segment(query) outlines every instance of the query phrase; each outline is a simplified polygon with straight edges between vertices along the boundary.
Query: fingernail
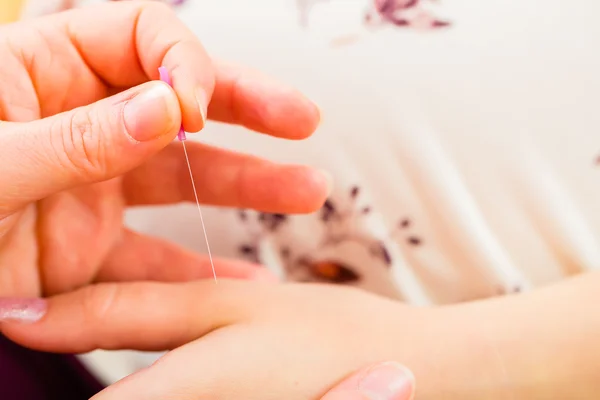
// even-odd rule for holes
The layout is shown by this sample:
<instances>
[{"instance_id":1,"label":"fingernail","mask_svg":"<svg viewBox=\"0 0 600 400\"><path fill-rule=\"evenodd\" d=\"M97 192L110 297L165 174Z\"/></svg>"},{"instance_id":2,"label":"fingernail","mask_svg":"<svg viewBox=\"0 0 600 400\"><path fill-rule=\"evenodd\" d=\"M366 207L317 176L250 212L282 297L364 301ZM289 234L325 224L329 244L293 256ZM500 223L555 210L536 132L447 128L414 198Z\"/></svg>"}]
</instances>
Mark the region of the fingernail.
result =
<instances>
[{"instance_id":1,"label":"fingernail","mask_svg":"<svg viewBox=\"0 0 600 400\"><path fill-rule=\"evenodd\" d=\"M411 371L399 364L393 363L386 363L375 366L369 370L359 383L359 390L364 396L370 400L403 400L407 398L411 398L414 394L414 377Z\"/></svg>"},{"instance_id":2,"label":"fingernail","mask_svg":"<svg viewBox=\"0 0 600 400\"><path fill-rule=\"evenodd\" d=\"M317 128L321 127L323 124L324 116L323 118L323 113L320 107L313 103L314 106L317 114L318 116L318 121Z\"/></svg>"},{"instance_id":3,"label":"fingernail","mask_svg":"<svg viewBox=\"0 0 600 400\"><path fill-rule=\"evenodd\" d=\"M207 97L205 92L202 88L198 88L196 92L196 100L202 119L203 124L202 129L206 126L207 116L207 110L208 106L207 101Z\"/></svg>"},{"instance_id":4,"label":"fingernail","mask_svg":"<svg viewBox=\"0 0 600 400\"><path fill-rule=\"evenodd\" d=\"M128 132L133 139L142 142L156 139L174 129L179 112L179 104L173 92L165 83L157 82L150 82L145 85L141 92L127 102L124 108L124 122Z\"/></svg>"},{"instance_id":5,"label":"fingernail","mask_svg":"<svg viewBox=\"0 0 600 400\"><path fill-rule=\"evenodd\" d=\"M334 182L333 175L328 171L320 169L319 171L325 180L327 185L327 195L328 197L332 194Z\"/></svg>"},{"instance_id":6,"label":"fingernail","mask_svg":"<svg viewBox=\"0 0 600 400\"><path fill-rule=\"evenodd\" d=\"M44 299L36 298L26 299L4 298L0 298L0 322L11 322L32 323L38 321L45 315L47 308L47 303Z\"/></svg>"}]
</instances>

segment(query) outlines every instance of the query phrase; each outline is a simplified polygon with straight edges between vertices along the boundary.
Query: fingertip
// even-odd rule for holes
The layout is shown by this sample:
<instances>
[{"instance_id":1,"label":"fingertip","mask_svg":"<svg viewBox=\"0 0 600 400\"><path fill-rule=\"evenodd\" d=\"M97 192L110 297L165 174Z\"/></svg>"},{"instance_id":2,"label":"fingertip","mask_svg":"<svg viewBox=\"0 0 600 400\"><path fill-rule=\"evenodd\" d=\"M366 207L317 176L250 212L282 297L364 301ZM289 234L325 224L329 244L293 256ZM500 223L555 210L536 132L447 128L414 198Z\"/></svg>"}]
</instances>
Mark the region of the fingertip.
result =
<instances>
[{"instance_id":1,"label":"fingertip","mask_svg":"<svg viewBox=\"0 0 600 400\"><path fill-rule=\"evenodd\" d=\"M407 367L395 362L382 362L367 367L360 370L344 380L323 397L321 400L413 400L415 393L415 379L413 373Z\"/></svg>"},{"instance_id":2,"label":"fingertip","mask_svg":"<svg viewBox=\"0 0 600 400\"><path fill-rule=\"evenodd\" d=\"M403 365L395 362L383 362L375 365L369 368L360 379L358 386L359 391L368 399L379 400L412 400L415 392L415 378L411 370Z\"/></svg>"},{"instance_id":3,"label":"fingertip","mask_svg":"<svg viewBox=\"0 0 600 400\"><path fill-rule=\"evenodd\" d=\"M276 81L258 72L220 63L217 72L216 87L212 104L209 109L209 116L214 119L229 123L241 124L252 130L278 137L293 140L302 140L312 135L320 123L320 110L314 103L299 91L294 88Z\"/></svg>"},{"instance_id":4,"label":"fingertip","mask_svg":"<svg viewBox=\"0 0 600 400\"><path fill-rule=\"evenodd\" d=\"M332 194L334 186L334 179L332 174L328 171L322 169L317 171L321 174L321 179L323 180L326 187L326 197L328 197Z\"/></svg>"},{"instance_id":5,"label":"fingertip","mask_svg":"<svg viewBox=\"0 0 600 400\"><path fill-rule=\"evenodd\" d=\"M306 208L303 212L308 213L316 211L321 208L327 199L331 194L333 190L333 176L328 171L322 170L317 170L310 168L310 172L307 176L305 188L307 195L312 192L312 196L310 196L306 203Z\"/></svg>"},{"instance_id":6,"label":"fingertip","mask_svg":"<svg viewBox=\"0 0 600 400\"><path fill-rule=\"evenodd\" d=\"M321 122L321 110L313 101L296 89L289 87L283 87L278 91L272 90L273 98L269 101L276 104L264 118L270 130L276 133L276 136L282 137L291 140L303 140L308 138L314 134Z\"/></svg>"},{"instance_id":7,"label":"fingertip","mask_svg":"<svg viewBox=\"0 0 600 400\"><path fill-rule=\"evenodd\" d=\"M322 115L321 110L316 104L306 97L303 96L303 106L305 109L305 119L304 124L300 124L297 134L296 139L305 139L313 135L316 131L321 123Z\"/></svg>"},{"instance_id":8,"label":"fingertip","mask_svg":"<svg viewBox=\"0 0 600 400\"><path fill-rule=\"evenodd\" d=\"M184 59L189 54L196 54L197 60L191 60L184 65L180 63L172 69L172 73L173 87L178 95L182 113L182 123L186 132L192 133L196 133L202 130L205 126L208 106L211 100L215 84L215 74L214 69L200 42L196 40L192 40L189 42L182 42L171 53L176 54L180 54L180 58Z\"/></svg>"},{"instance_id":9,"label":"fingertip","mask_svg":"<svg viewBox=\"0 0 600 400\"><path fill-rule=\"evenodd\" d=\"M10 313L4 310L4 314L0 320L0 333L21 346L32 348L38 350L44 350L47 342L47 328L48 320L53 318L52 312L50 304L47 300L38 299L38 305L33 307L33 302L26 307L19 310L18 312L14 310ZM20 299L26 303L33 301L32 299L28 300ZM12 303L16 300L7 300ZM6 307L5 303L2 307Z\"/></svg>"},{"instance_id":10,"label":"fingertip","mask_svg":"<svg viewBox=\"0 0 600 400\"><path fill-rule=\"evenodd\" d=\"M0 298L0 323L4 322L5 323L28 324L34 323L42 319L46 314L48 307L47 300L40 298Z\"/></svg>"},{"instance_id":11,"label":"fingertip","mask_svg":"<svg viewBox=\"0 0 600 400\"><path fill-rule=\"evenodd\" d=\"M266 130L276 136L292 140L302 140L311 136L317 129L320 123L321 117L321 112L317 105L297 90L290 88L279 89L279 92L272 90L272 98L264 100L269 102L264 109L264 113L261 117L266 126Z\"/></svg>"},{"instance_id":12,"label":"fingertip","mask_svg":"<svg viewBox=\"0 0 600 400\"><path fill-rule=\"evenodd\" d=\"M286 209L288 213L302 214L311 213L316 211L322 207L331 192L332 186L332 179L330 173L306 166L283 166L279 172L279 176L275 180L281 180L280 187L285 187L289 190L279 192L279 205L281 209Z\"/></svg>"},{"instance_id":13,"label":"fingertip","mask_svg":"<svg viewBox=\"0 0 600 400\"><path fill-rule=\"evenodd\" d=\"M202 130L206 126L208 105L209 101L208 102L208 97L204 88L201 87L196 90L196 104L197 104L201 119L201 126L199 130Z\"/></svg>"},{"instance_id":14,"label":"fingertip","mask_svg":"<svg viewBox=\"0 0 600 400\"><path fill-rule=\"evenodd\" d=\"M204 129L206 123L205 112L207 102L205 92L205 88L200 86L195 89L189 87L190 84L186 84L188 87L182 88L182 84L176 83L184 79L174 78L174 88L178 97L181 110L182 119L181 120L185 132L190 133L196 133ZM188 77L187 82L193 81Z\"/></svg>"},{"instance_id":15,"label":"fingertip","mask_svg":"<svg viewBox=\"0 0 600 400\"><path fill-rule=\"evenodd\" d=\"M207 110L214 87L215 78L211 67L205 66L199 69L202 75L198 75L196 71L182 65L178 65L173 67L160 66L159 71L160 80L171 86L177 94L179 106L181 110L181 123L186 132L195 133L200 131L205 127L207 118ZM178 47L190 47L189 51L193 50L194 45L201 46L199 43L180 43ZM209 63L206 60L203 64Z\"/></svg>"}]
</instances>

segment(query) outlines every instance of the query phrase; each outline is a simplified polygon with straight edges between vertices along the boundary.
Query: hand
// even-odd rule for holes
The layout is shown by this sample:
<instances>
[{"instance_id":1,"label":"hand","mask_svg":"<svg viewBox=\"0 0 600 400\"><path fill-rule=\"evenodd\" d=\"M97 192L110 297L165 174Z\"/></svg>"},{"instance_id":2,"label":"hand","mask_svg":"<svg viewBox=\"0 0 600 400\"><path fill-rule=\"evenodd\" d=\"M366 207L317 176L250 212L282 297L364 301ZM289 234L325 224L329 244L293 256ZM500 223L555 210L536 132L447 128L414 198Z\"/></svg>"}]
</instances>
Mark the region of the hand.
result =
<instances>
[{"instance_id":1,"label":"hand","mask_svg":"<svg viewBox=\"0 0 600 400\"><path fill-rule=\"evenodd\" d=\"M361 366L393 357L417 365L421 372L429 367L434 371L438 356L443 358L442 344L434 345L425 342L428 333L438 332L433 324L432 311L412 308L352 289L326 286L253 284L222 281L217 285L206 282L179 284L146 283L102 284L51 298L44 318L33 324L2 324L3 333L20 344L44 351L86 352L95 349L132 348L146 350L174 349L152 366L125 379L99 394L94 400L171 398L176 393L179 400L204 398L215 399L239 398L268 400L273 399L310 400L320 398L332 384ZM399 378L379 399L402 399L411 395L412 381L400 373ZM359 395L351 389L371 389L369 379L361 386L343 385L324 398L340 400L343 393L353 400ZM390 378L388 368L379 378ZM348 382L355 383L363 377L355 376ZM363 399L369 399L367 390L362 391Z\"/></svg>"},{"instance_id":2,"label":"hand","mask_svg":"<svg viewBox=\"0 0 600 400\"><path fill-rule=\"evenodd\" d=\"M327 393L321 400L412 400L414 395L415 386L414 377L411 371L401 365L389 362L372 365L364 368L343 381Z\"/></svg>"},{"instance_id":3,"label":"hand","mask_svg":"<svg viewBox=\"0 0 600 400\"><path fill-rule=\"evenodd\" d=\"M208 260L167 242L128 230L121 222L125 207L167 204L194 200L180 143L172 143L182 122L187 131L196 132L204 127L205 115L217 121L237 124L284 139L302 139L313 133L320 115L314 105L299 94L237 68L211 62L197 39L176 17L167 6L154 2L125 2L69 11L35 20L0 27L0 129L0 297L24 297L56 294L99 281L155 280L180 281L210 276ZM328 193L326 177L307 167L279 165L257 158L190 142L188 148L201 201L208 204L252 208L274 212L308 212L319 208ZM216 270L221 277L251 278L266 275L250 264L220 261ZM158 78L158 67L164 64L172 74L174 89L161 82L146 82Z\"/></svg>"},{"instance_id":4,"label":"hand","mask_svg":"<svg viewBox=\"0 0 600 400\"><path fill-rule=\"evenodd\" d=\"M301 285L271 285L252 282L199 282L178 284L156 283L118 283L91 285L77 291L49 298L47 306L34 300L30 305L38 310L38 321L32 324L0 323L1 332L18 343L36 349L50 351L84 352L97 348L175 349L151 366L106 389L92 400L145 399L271 399L312 400L320 398L330 385L359 367L383 359L400 360L413 371L419 382L415 400L596 399L600 389L598 373L600 319L588 305L599 298L600 273L588 273L529 293L435 308L412 308L349 288Z\"/></svg>"}]
</instances>

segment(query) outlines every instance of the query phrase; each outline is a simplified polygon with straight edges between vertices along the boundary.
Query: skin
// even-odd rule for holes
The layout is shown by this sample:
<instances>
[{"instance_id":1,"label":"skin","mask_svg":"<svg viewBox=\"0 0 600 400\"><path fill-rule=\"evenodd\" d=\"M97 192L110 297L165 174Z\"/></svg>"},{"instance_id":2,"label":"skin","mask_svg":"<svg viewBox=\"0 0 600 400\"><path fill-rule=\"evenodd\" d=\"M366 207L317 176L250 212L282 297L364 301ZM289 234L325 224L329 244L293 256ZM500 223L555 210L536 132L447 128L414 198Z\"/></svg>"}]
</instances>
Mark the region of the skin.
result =
<instances>
[{"instance_id":1,"label":"skin","mask_svg":"<svg viewBox=\"0 0 600 400\"><path fill-rule=\"evenodd\" d=\"M180 54L149 62L145 78L141 72L148 61L133 65L131 86L146 81L163 62L174 72L176 97L165 97L167 102L179 99L181 109L165 121L164 133L152 141L140 143L119 139L123 123L98 132L88 127L95 124L59 124L58 120L75 121L82 115L93 120L108 104L85 110L75 108L128 86L113 64L106 66L109 72L96 80L97 65L74 74L68 63L51 79L36 79L40 73L48 74L48 68L35 69L46 60L60 60L68 51L74 26L68 25L66 41L59 41L58 52L46 52L34 43L53 43L52 29L41 38L9 25L1 34L5 43L1 75L12 77L3 88L2 119L13 121L0 124L0 159L3 163L0 185L2 218L1 278L3 294L18 295L53 293L38 321L28 325L2 322L1 332L22 345L46 351L83 352L98 348L173 349L158 363L105 390L96 399L145 398L230 398L243 393L244 399L270 399L311 400L326 392L331 382L344 378L363 365L389 358L403 360L420 382L415 399L595 399L600 391L600 344L600 317L591 307L599 301L600 273L589 273L531 293L434 309L417 309L351 289L301 285L278 285L230 281L181 283L197 269L175 267L172 278L162 267L142 258L136 268L107 268L106 259L91 252L51 242L60 263L49 263L38 247L49 238L69 237L69 230L54 232L43 220L61 212L45 213L44 202L66 192L75 202L61 208L70 216L62 221L67 228L72 220L85 218L85 214L70 214L82 203L82 209L101 209L111 198L94 208L93 199L114 193L127 205L125 191L107 190L103 187L137 166L170 144L181 118L189 131L203 128L202 108L198 103L198 87L212 100L207 115L220 119L234 115L233 121L264 131L297 139L310 134L316 119L304 101L292 102L309 123L294 122L285 135L283 119L269 117L261 126L262 113L242 111L262 102L252 89L246 97L240 79L228 79L237 88L220 98L218 67L213 79L195 76L194 69L169 63L186 59L188 43L170 48ZM48 26L63 26L61 17L82 25L74 31L84 33L99 15L80 14L64 14L42 21L55 21ZM134 4L124 20L142 30L144 8L163 15L168 11ZM107 136L126 157L105 158L92 144ZM317 181L315 198L322 202L327 184L307 168L300 184ZM292 208L298 212L316 208L311 202L291 206L285 196L275 198L275 203L256 207ZM130 39L105 48L135 48L145 41L140 31L133 47L131 31L115 40ZM165 254L186 254L142 236L140 249L162 248ZM77 88L88 87L84 99L65 95L70 85L52 88L61 78ZM204 65L203 72L212 70L201 49L192 44L195 65ZM14 51L17 38L37 50L35 61L27 51ZM116 99L116 105L133 99L137 92L126 92ZM241 163L242 168L262 168L264 160ZM75 229L71 238L85 247L85 236ZM108 241L106 255L125 251ZM241 155L223 154L235 168ZM123 282L162 277L171 282ZM164 54L151 49L158 42L149 41L150 47L139 54ZM239 196L239 184L244 180L232 180L233 192ZM66 151L83 142L86 152ZM54 118L49 110L73 110ZM43 154L55 154L61 162L58 166ZM51 126L78 128L53 133ZM63 256L72 253L81 257L73 263ZM103 230L91 232L102 245ZM146 204L164 203L150 196ZM267 165L280 175L282 166ZM46 32L42 23L31 32ZM100 54L95 62L101 65L106 55ZM223 200L227 205L245 197ZM231 107L246 99L245 107ZM124 233L119 240L134 240ZM93 40L80 48L93 48ZM94 64L92 53L85 59ZM281 366L287 366L282 378Z\"/></svg>"},{"instance_id":2,"label":"skin","mask_svg":"<svg viewBox=\"0 0 600 400\"><path fill-rule=\"evenodd\" d=\"M180 146L170 144L182 122L187 131L201 130L207 116L220 122L240 124L257 131L285 139L302 139L312 134L318 122L319 110L300 94L250 71L209 60L199 42L163 6L136 3L72 12L0 28L0 74L12 77L3 82L0 92L0 290L0 317L17 302L37 301L32 296L67 293L95 282L144 280L183 281L206 277L211 271L206 259L165 241L135 233L123 227L122 214L127 206L168 204L193 200ZM307 212L318 208L327 194L328 182L321 174L302 166L287 166L194 143L188 143L190 159L204 203L254 208L274 212ZM395 400L409 400L414 388L413 376L405 367L386 364L364 367L324 395L323 400L368 400L358 387L369 377L371 394L386 390L390 380L404 380L405 387ZM255 266L244 263L216 260L220 277L271 280L272 276ZM176 92L160 83L144 84L155 77L157 66L165 65L172 71ZM154 102L135 107L133 128L126 109L150 91ZM19 2L11 2L15 9L0 8L0 14L15 20ZM143 132L146 140L138 140L136 133Z\"/></svg>"},{"instance_id":3,"label":"skin","mask_svg":"<svg viewBox=\"0 0 600 400\"><path fill-rule=\"evenodd\" d=\"M207 259L163 240L131 231L123 226L122 217L126 207L169 204L194 200L180 143L172 143L181 122L189 133L202 130L206 116L217 121L236 124L279 138L297 140L310 136L319 122L319 110L298 92L238 67L211 61L195 36L180 22L167 6L154 2L116 2L0 27L0 75L12 77L3 81L0 100L0 297L23 297L57 294L95 282L145 280L181 281L206 277L211 274ZM305 213L318 209L326 198L329 183L325 175L305 166L283 165L189 141L188 147L201 202L208 204L252 208L273 212ZM249 279L269 279L268 274L258 267L247 263L217 260L220 276ZM149 91L162 94L151 108L139 108L132 124L124 115L126 108ZM157 68L164 64L172 73L174 91L161 82L147 82L158 77ZM135 130L156 135L152 140L138 141L131 136Z\"/></svg>"},{"instance_id":4,"label":"skin","mask_svg":"<svg viewBox=\"0 0 600 400\"><path fill-rule=\"evenodd\" d=\"M434 308L415 308L349 288L301 284L283 285L235 281L180 283L145 283L101 284L49 299L46 315L33 324L4 323L1 330L16 342L41 350L84 352L94 349L136 348L146 350L172 350L152 366L129 377L99 394L94 400L133 399L164 399L176 393L178 400L203 398L220 399L240 397L251 400L313 400L325 393L332 382L342 379L361 366L387 359L402 360L417 378L416 400L596 399L600 388L600 347L598 340L600 316L589 307L599 301L600 274L594 273L529 293L464 304Z\"/></svg>"},{"instance_id":5,"label":"skin","mask_svg":"<svg viewBox=\"0 0 600 400\"><path fill-rule=\"evenodd\" d=\"M406 343L405 350L410 347L412 331L405 331L394 321L388 321L386 316L395 314L418 326L425 326L416 320L418 313L408 307L395 310L400 304L346 288L306 285L276 285L265 283L251 286L239 285L232 281L220 280L218 285L204 281L173 285L158 283L105 284L95 285L51 299L47 315L37 323L24 325L4 324L2 331L10 337L35 348L71 352L84 352L90 348L132 348L148 350L173 350L151 367L126 378L93 399L167 399L174 395L180 400L204 398L223 399L242 396L246 399L320 399L330 387L363 366L387 359L393 344ZM360 393L354 393L362 377L354 375L326 395L325 399L372 399ZM410 384L390 400L411 399L413 388ZM249 307L237 307L242 297ZM373 318L373 311L380 311L379 317ZM134 302L137 308L135 314L130 307ZM285 364L285 374L280 370Z\"/></svg>"}]
</instances>

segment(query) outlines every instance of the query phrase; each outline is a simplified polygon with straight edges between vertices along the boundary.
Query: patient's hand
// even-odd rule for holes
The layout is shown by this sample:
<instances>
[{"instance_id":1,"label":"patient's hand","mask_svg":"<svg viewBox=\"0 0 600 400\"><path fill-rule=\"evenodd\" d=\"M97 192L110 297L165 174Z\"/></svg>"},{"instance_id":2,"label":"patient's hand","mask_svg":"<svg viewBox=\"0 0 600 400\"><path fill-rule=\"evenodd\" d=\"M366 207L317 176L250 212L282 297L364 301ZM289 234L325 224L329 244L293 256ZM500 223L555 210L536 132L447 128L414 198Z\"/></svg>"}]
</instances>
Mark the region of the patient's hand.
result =
<instances>
[{"instance_id":1,"label":"patient's hand","mask_svg":"<svg viewBox=\"0 0 600 400\"><path fill-rule=\"evenodd\" d=\"M222 280L217 284L206 282L179 284L144 283L100 285L50 299L48 314L38 323L26 325L7 324L3 330L8 337L26 346L49 351L84 352L94 349L132 348L146 350L173 349L153 365L116 384L97 396L94 400L127 399L221 399L242 398L246 400L319 400L332 385L363 366L389 359L402 361L417 374L430 370L423 380L424 396L435 391L439 373L438 359L444 359L444 345L429 338L439 333L434 310L413 308L357 290L342 287L246 283ZM396 365L390 364L376 375L388 383L384 397L364 397L374 383L361 377L329 395L336 400L360 388L359 399L404 399L412 393L411 381L402 374L395 380Z\"/></svg>"}]
</instances>

